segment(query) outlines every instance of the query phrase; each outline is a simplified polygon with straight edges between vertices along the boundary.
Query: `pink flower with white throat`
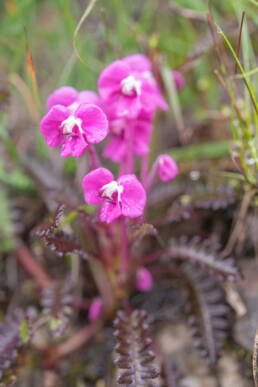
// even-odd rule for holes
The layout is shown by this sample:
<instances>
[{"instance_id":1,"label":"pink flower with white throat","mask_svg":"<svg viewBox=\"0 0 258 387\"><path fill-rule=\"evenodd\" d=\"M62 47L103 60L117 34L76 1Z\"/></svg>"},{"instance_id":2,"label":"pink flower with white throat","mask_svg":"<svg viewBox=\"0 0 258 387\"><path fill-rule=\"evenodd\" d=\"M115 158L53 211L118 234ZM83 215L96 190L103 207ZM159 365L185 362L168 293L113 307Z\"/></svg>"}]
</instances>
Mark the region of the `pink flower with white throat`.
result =
<instances>
[{"instance_id":1,"label":"pink flower with white throat","mask_svg":"<svg viewBox=\"0 0 258 387\"><path fill-rule=\"evenodd\" d=\"M100 142L106 137L108 129L108 122L105 114L98 106L90 104L85 104L83 103L72 113L69 108L62 105L54 105L41 120L40 125L40 129L48 146L55 148L62 144L61 153L61 157L66 157L70 156L79 157L83 155L89 144L95 144Z\"/></svg>"},{"instance_id":2,"label":"pink flower with white throat","mask_svg":"<svg viewBox=\"0 0 258 387\"><path fill-rule=\"evenodd\" d=\"M143 111L139 113L138 119L133 120L129 120L125 118L113 118L112 120L112 115L108 114L109 122L109 136L110 140L105 147L103 152L103 156L109 158L114 162L122 162L126 157L128 150L128 146L127 141L128 131L131 131L132 135L132 152L136 155L142 156L149 152L149 145L151 136L152 128L152 123L150 117Z\"/></svg>"},{"instance_id":3,"label":"pink flower with white throat","mask_svg":"<svg viewBox=\"0 0 258 387\"><path fill-rule=\"evenodd\" d=\"M151 65L148 59L142 55L138 54L129 56L121 60L116 60L104 69L99 78L98 84L99 88L99 93L104 103L114 108L118 117L136 118L141 110L144 109L149 112L154 112L157 107L164 109L166 108L166 104L162 97L155 81L151 73Z\"/></svg>"},{"instance_id":4,"label":"pink flower with white throat","mask_svg":"<svg viewBox=\"0 0 258 387\"><path fill-rule=\"evenodd\" d=\"M92 171L84 177L82 185L84 192L84 196L86 203L94 205L98 204L102 204L100 215L100 220L104 222L111 223L122 215L127 217L134 218L141 216L143 213L146 202L146 194L142 185L138 180L135 175L131 174L121 176L115 181L113 175L108 169L103 168L99 168Z\"/></svg>"},{"instance_id":5,"label":"pink flower with white throat","mask_svg":"<svg viewBox=\"0 0 258 387\"><path fill-rule=\"evenodd\" d=\"M53 106L57 105L61 105L67 107L73 114L81 103L85 103L89 104L100 105L100 101L99 97L94 91L86 90L79 92L72 87L68 86L62 86L54 91L52 94L50 94L47 100L47 109L50 110Z\"/></svg>"},{"instance_id":6,"label":"pink flower with white throat","mask_svg":"<svg viewBox=\"0 0 258 387\"><path fill-rule=\"evenodd\" d=\"M176 163L173 159L173 158L166 154L163 154L158 157L157 161L158 165L158 173L161 180L161 181L166 182L170 181L176 178L178 174L178 168Z\"/></svg>"}]
</instances>

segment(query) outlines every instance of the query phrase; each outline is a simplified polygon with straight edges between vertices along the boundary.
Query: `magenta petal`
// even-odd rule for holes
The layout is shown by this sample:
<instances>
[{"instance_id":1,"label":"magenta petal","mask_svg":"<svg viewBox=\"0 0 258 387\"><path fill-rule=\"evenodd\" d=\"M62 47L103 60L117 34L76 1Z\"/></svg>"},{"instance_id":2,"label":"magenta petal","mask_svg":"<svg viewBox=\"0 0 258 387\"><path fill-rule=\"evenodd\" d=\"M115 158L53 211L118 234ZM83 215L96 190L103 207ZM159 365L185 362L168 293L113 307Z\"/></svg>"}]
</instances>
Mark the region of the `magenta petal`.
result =
<instances>
[{"instance_id":1,"label":"magenta petal","mask_svg":"<svg viewBox=\"0 0 258 387\"><path fill-rule=\"evenodd\" d=\"M126 151L126 144L124 139L116 136L113 136L110 141L105 147L103 152L103 156L109 158L114 162L121 162L123 159L125 155Z\"/></svg>"},{"instance_id":2,"label":"magenta petal","mask_svg":"<svg viewBox=\"0 0 258 387\"><path fill-rule=\"evenodd\" d=\"M135 175L123 175L117 180L119 184L123 186L123 190L121 194L122 214L129 217L134 218L142 215L143 213L146 202L146 193L142 185L138 180Z\"/></svg>"},{"instance_id":3,"label":"magenta petal","mask_svg":"<svg viewBox=\"0 0 258 387\"><path fill-rule=\"evenodd\" d=\"M117 93L120 91L120 82L130 74L130 69L128 65L122 61L121 60L117 60L112 63L103 70L103 71L100 75L98 82L98 86L100 95L103 100L106 100L112 96L112 94Z\"/></svg>"},{"instance_id":4,"label":"magenta petal","mask_svg":"<svg viewBox=\"0 0 258 387\"><path fill-rule=\"evenodd\" d=\"M104 202L101 208L100 216L100 220L103 222L107 222L108 224L112 222L118 218L122 215L121 207L118 201L116 204L115 204L108 202Z\"/></svg>"},{"instance_id":5,"label":"magenta petal","mask_svg":"<svg viewBox=\"0 0 258 387\"><path fill-rule=\"evenodd\" d=\"M52 147L56 147L60 145L63 139L63 135L60 127L62 122L69 117L70 113L68 109L61 105L57 105L52 107L48 113L43 117L40 123L40 129L48 146Z\"/></svg>"},{"instance_id":6,"label":"magenta petal","mask_svg":"<svg viewBox=\"0 0 258 387\"><path fill-rule=\"evenodd\" d=\"M123 57L123 61L127 63L132 71L140 72L151 71L152 66L150 60L145 56L141 54L135 54L133 55L128 56L124 58Z\"/></svg>"},{"instance_id":7,"label":"magenta petal","mask_svg":"<svg viewBox=\"0 0 258 387\"><path fill-rule=\"evenodd\" d=\"M76 100L78 96L78 92L72 87L67 86L63 86L56 90L51 94L50 95L47 100L47 108L48 110L55 105L62 105L67 107L76 101Z\"/></svg>"},{"instance_id":8,"label":"magenta petal","mask_svg":"<svg viewBox=\"0 0 258 387\"><path fill-rule=\"evenodd\" d=\"M121 95L119 99L116 103L116 113L118 117L123 117L125 116L130 119L135 119L138 115L142 107L141 103L140 96L137 96L133 97L129 96Z\"/></svg>"},{"instance_id":9,"label":"magenta petal","mask_svg":"<svg viewBox=\"0 0 258 387\"><path fill-rule=\"evenodd\" d=\"M106 116L102 109L95 105L90 104L90 105L84 103L79 106L74 115L82 120L82 127L85 134L88 142L93 144L98 143L103 140L106 136L108 132L108 121Z\"/></svg>"},{"instance_id":10,"label":"magenta petal","mask_svg":"<svg viewBox=\"0 0 258 387\"><path fill-rule=\"evenodd\" d=\"M89 90L85 90L80 92L79 93L77 100L77 101L79 104L84 103L98 105L100 105L100 99L98 95L94 92Z\"/></svg>"},{"instance_id":11,"label":"magenta petal","mask_svg":"<svg viewBox=\"0 0 258 387\"><path fill-rule=\"evenodd\" d=\"M149 152L149 145L151 136L152 126L150 121L141 120L137 120L134 129L134 150L135 154L139 155L143 155Z\"/></svg>"},{"instance_id":12,"label":"magenta petal","mask_svg":"<svg viewBox=\"0 0 258 387\"><path fill-rule=\"evenodd\" d=\"M160 90L158 88L157 93L157 105L160 109L165 111L168 110L168 105L162 95Z\"/></svg>"},{"instance_id":13,"label":"magenta petal","mask_svg":"<svg viewBox=\"0 0 258 387\"><path fill-rule=\"evenodd\" d=\"M83 137L80 135L75 136L70 138L68 137L65 138L64 144L63 142L61 153L61 157L66 157L70 156L77 157L81 157L84 153L88 145L85 141Z\"/></svg>"},{"instance_id":14,"label":"magenta petal","mask_svg":"<svg viewBox=\"0 0 258 387\"><path fill-rule=\"evenodd\" d=\"M92 171L84 177L82 184L82 185L84 192L84 196L86 203L91 204L98 204L102 202L103 200L104 199L99 196L99 191L102 186L109 183L114 180L112 173L107 169L103 168L99 168Z\"/></svg>"}]
</instances>

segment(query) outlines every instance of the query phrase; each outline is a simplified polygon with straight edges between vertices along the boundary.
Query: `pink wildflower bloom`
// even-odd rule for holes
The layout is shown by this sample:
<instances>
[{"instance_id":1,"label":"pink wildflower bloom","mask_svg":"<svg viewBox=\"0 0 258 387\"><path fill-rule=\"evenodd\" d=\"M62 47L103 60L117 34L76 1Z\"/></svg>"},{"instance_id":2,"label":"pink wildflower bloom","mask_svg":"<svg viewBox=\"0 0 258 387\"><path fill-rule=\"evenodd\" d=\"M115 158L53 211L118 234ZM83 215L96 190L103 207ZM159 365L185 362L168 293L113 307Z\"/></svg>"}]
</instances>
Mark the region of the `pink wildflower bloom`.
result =
<instances>
[{"instance_id":1,"label":"pink wildflower bloom","mask_svg":"<svg viewBox=\"0 0 258 387\"><path fill-rule=\"evenodd\" d=\"M157 84L150 72L145 62L149 60L143 56L139 55L135 55L121 60L117 60L106 67L99 77L98 85L100 95L104 103L112 106L115 110L118 117L136 118L141 110L143 109L149 112L154 112L157 107L165 108L164 106L160 91L157 87Z\"/></svg>"},{"instance_id":2,"label":"pink wildflower bloom","mask_svg":"<svg viewBox=\"0 0 258 387\"><path fill-rule=\"evenodd\" d=\"M128 56L123 59L130 67L132 71L135 71L141 73L141 75L145 78L155 87L157 94L156 96L157 100L157 105L160 109L165 110L169 109L167 104L162 96L162 94L158 84L152 73L152 65L150 60L145 56L141 54L134 54L129 56Z\"/></svg>"},{"instance_id":3,"label":"pink wildflower bloom","mask_svg":"<svg viewBox=\"0 0 258 387\"><path fill-rule=\"evenodd\" d=\"M185 79L183 75L178 71L174 70L173 69L172 74L175 84L177 91L180 91L183 87L185 83Z\"/></svg>"},{"instance_id":4,"label":"pink wildflower bloom","mask_svg":"<svg viewBox=\"0 0 258 387\"><path fill-rule=\"evenodd\" d=\"M105 113L100 108L95 105L82 103L73 114L67 106L57 105L53 106L42 119L40 123L40 129L48 146L55 147L62 145L61 152L61 157L66 157L70 156L79 157L83 155L89 143L93 144L98 143L106 137L108 128L108 122Z\"/></svg>"},{"instance_id":5,"label":"pink wildflower bloom","mask_svg":"<svg viewBox=\"0 0 258 387\"><path fill-rule=\"evenodd\" d=\"M138 118L134 120L128 120L124 118L110 120L109 125L109 130L110 140L104 149L103 156L110 158L114 162L119 162L123 161L128 151L127 146L126 131L133 131L133 144L132 148L135 155L143 155L149 153L149 146L150 138L152 130L152 124L150 119L148 115L141 111Z\"/></svg>"},{"instance_id":6,"label":"pink wildflower bloom","mask_svg":"<svg viewBox=\"0 0 258 387\"><path fill-rule=\"evenodd\" d=\"M140 72L141 73L149 71L149 73L152 69L152 65L150 60L145 56L141 54L134 54L123 58L123 61L127 63L132 71Z\"/></svg>"},{"instance_id":7,"label":"pink wildflower bloom","mask_svg":"<svg viewBox=\"0 0 258 387\"><path fill-rule=\"evenodd\" d=\"M88 317L90 322L93 322L99 319L102 311L103 304L101 300L102 299L94 299L89 308L89 310Z\"/></svg>"},{"instance_id":8,"label":"pink wildflower bloom","mask_svg":"<svg viewBox=\"0 0 258 387\"><path fill-rule=\"evenodd\" d=\"M78 108L79 104L84 103L100 105L100 100L98 96L95 92L85 90L85 91L78 92L77 90L72 87L68 86L63 86L56 90L48 97L47 102L47 109L50 110L53 106L58 105L66 106L73 113Z\"/></svg>"},{"instance_id":9,"label":"pink wildflower bloom","mask_svg":"<svg viewBox=\"0 0 258 387\"><path fill-rule=\"evenodd\" d=\"M178 168L176 163L169 155L165 154L159 156L157 161L158 165L158 172L160 179L164 182L166 182L175 179L178 174Z\"/></svg>"},{"instance_id":10,"label":"pink wildflower bloom","mask_svg":"<svg viewBox=\"0 0 258 387\"><path fill-rule=\"evenodd\" d=\"M141 291L143 292L147 292L151 290L153 286L153 281L151 273L145 268L139 268L136 275L136 288Z\"/></svg>"},{"instance_id":11,"label":"pink wildflower bloom","mask_svg":"<svg viewBox=\"0 0 258 387\"><path fill-rule=\"evenodd\" d=\"M99 168L92 171L84 177L82 184L84 192L84 196L86 203L95 205L102 203L100 215L100 220L109 223L111 223L122 215L132 218L142 216L146 201L146 194L142 185L133 174L120 176L115 182L112 172L104 168Z\"/></svg>"}]
</instances>

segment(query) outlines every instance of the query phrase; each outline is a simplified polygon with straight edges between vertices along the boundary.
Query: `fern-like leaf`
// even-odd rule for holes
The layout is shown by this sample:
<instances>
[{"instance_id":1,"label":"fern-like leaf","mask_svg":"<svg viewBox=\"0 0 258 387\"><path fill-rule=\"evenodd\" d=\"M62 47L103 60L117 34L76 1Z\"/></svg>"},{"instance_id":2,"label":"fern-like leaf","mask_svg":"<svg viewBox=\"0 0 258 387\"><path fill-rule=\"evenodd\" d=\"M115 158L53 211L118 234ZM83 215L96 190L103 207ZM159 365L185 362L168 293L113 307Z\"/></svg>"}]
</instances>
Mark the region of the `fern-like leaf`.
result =
<instances>
[{"instance_id":1,"label":"fern-like leaf","mask_svg":"<svg viewBox=\"0 0 258 387\"><path fill-rule=\"evenodd\" d=\"M42 223L33 230L32 231L32 236L33 234L39 237L44 237L54 232L54 231L59 225L64 212L65 206L62 204L60 204L52 215L48 216Z\"/></svg>"},{"instance_id":2,"label":"fern-like leaf","mask_svg":"<svg viewBox=\"0 0 258 387\"><path fill-rule=\"evenodd\" d=\"M41 304L43 308L43 312L47 317L49 324L51 330L54 336L59 336L63 334L68 325L72 315L74 299L73 290L71 284L71 282L68 278L65 282L61 281L55 281L48 287L43 290L41 296Z\"/></svg>"},{"instance_id":3,"label":"fern-like leaf","mask_svg":"<svg viewBox=\"0 0 258 387\"><path fill-rule=\"evenodd\" d=\"M7 369L9 372L16 361L20 350L25 343L21 328L23 323L26 319L24 312L20 309L15 309L14 311L6 316L4 323L0 323L0 381L3 377L4 373ZM12 375L8 375L9 379Z\"/></svg>"},{"instance_id":4,"label":"fern-like leaf","mask_svg":"<svg viewBox=\"0 0 258 387\"><path fill-rule=\"evenodd\" d=\"M196 268L189 264L185 264L181 267L182 275L187 282L189 302L187 306L190 315L189 319L189 323L192 329L192 334L195 340L194 345L201 350L201 356L208 358L210 364L215 364L223 345L223 341L227 338L230 325L229 322L229 313L230 309L226 301L224 292L218 281L212 276L208 275L206 271Z\"/></svg>"},{"instance_id":5,"label":"fern-like leaf","mask_svg":"<svg viewBox=\"0 0 258 387\"><path fill-rule=\"evenodd\" d=\"M157 385L152 381L160 374L152 364L155 357L154 353L151 348L152 342L148 332L147 313L142 310L136 310L132 312L118 311L114 324L116 329L115 334L117 340L116 351L118 356L115 362L118 368L122 370L118 378L117 382L123 386L138 387L142 386L151 387Z\"/></svg>"},{"instance_id":6,"label":"fern-like leaf","mask_svg":"<svg viewBox=\"0 0 258 387\"><path fill-rule=\"evenodd\" d=\"M190 263L195 264L206 269L209 272L215 275L220 279L228 279L232 281L238 280L242 278L241 274L232 257L226 257L218 251L218 247L214 246L212 250L209 246L209 240L203 241L205 242L200 242L199 238L195 237L190 240L184 237L180 239L171 239L169 246L169 254L171 258L178 258L184 261L190 261Z\"/></svg>"},{"instance_id":7,"label":"fern-like leaf","mask_svg":"<svg viewBox=\"0 0 258 387\"><path fill-rule=\"evenodd\" d=\"M86 259L88 258L88 254L82 249L77 239L75 238L71 235L61 230L57 230L57 231L50 233L46 234L43 238L45 242L50 248L51 250L56 252L58 255L62 256L66 254L73 253L77 254L81 256Z\"/></svg>"},{"instance_id":8,"label":"fern-like leaf","mask_svg":"<svg viewBox=\"0 0 258 387\"><path fill-rule=\"evenodd\" d=\"M180 202L182 206L190 206L197 209L211 209L215 211L221 209L223 209L233 204L236 200L235 196L235 192L233 188L229 186L223 185L209 184L205 185L201 184L195 187L191 187L191 195L183 195L179 198L179 202Z\"/></svg>"}]
</instances>

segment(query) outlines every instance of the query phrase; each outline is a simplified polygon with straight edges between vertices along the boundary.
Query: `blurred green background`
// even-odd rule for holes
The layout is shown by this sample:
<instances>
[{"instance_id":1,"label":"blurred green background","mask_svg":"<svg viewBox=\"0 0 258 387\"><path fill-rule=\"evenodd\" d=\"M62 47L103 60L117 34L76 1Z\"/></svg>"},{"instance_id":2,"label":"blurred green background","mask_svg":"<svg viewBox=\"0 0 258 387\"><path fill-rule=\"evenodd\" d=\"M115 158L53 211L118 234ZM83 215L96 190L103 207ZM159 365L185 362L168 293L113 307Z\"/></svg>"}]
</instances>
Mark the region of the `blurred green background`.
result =
<instances>
[{"instance_id":1,"label":"blurred green background","mask_svg":"<svg viewBox=\"0 0 258 387\"><path fill-rule=\"evenodd\" d=\"M166 57L170 68L180 68L190 54L212 51L212 45L206 21L207 1L203 0L143 0L133 1L111 0L98 0L92 12L83 25L78 35L77 42L78 51L85 64L80 62L74 53L72 43L74 30L89 2L85 0L1 0L0 11L0 45L1 49L0 70L2 77L12 73L18 73L26 80L26 68L24 26L27 29L30 47L33 57L40 90L40 97L43 102L48 93L58 86L68 84L80 89L96 89L96 81L99 74L106 64L118 57L131 53L147 51L150 47L154 47ZM216 64L213 55L200 55L199 60L185 73L191 85L182 92L182 103L194 108L195 114L201 114L200 97L205 100L210 109L218 107L220 101L216 97L218 93L218 81L211 73ZM211 0L210 5L214 18L220 25L225 25L229 35L244 9L249 22L257 23L257 9L253 3L256 0ZM186 18L179 8L193 11L193 18Z\"/></svg>"}]
</instances>

